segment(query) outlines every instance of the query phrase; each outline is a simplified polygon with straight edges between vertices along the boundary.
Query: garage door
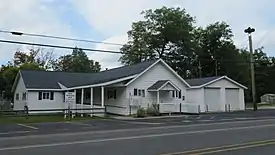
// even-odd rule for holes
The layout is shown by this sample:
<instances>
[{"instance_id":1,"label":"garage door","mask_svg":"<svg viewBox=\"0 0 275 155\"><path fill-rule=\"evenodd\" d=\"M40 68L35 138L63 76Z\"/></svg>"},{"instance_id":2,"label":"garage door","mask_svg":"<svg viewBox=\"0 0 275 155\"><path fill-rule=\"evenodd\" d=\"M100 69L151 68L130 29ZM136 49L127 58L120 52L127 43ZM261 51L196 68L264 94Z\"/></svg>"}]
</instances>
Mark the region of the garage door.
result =
<instances>
[{"instance_id":1,"label":"garage door","mask_svg":"<svg viewBox=\"0 0 275 155\"><path fill-rule=\"evenodd\" d=\"M225 90L226 102L227 106L230 105L230 110L233 111L240 110L239 94L239 89L235 88L226 88Z\"/></svg>"},{"instance_id":2,"label":"garage door","mask_svg":"<svg viewBox=\"0 0 275 155\"><path fill-rule=\"evenodd\" d=\"M205 103L207 107L209 112L216 112L221 111L220 95L220 88L206 88L204 89L205 93L204 91L205 99Z\"/></svg>"}]
</instances>

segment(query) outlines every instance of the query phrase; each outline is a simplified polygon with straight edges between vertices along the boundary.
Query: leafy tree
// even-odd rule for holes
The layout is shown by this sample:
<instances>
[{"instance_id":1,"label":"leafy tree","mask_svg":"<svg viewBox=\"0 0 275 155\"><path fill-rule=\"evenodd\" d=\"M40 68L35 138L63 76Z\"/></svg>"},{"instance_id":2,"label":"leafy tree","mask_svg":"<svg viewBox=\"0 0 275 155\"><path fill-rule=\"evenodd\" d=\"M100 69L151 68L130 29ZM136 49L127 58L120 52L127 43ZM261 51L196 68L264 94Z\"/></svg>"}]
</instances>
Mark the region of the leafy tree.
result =
<instances>
[{"instance_id":1,"label":"leafy tree","mask_svg":"<svg viewBox=\"0 0 275 155\"><path fill-rule=\"evenodd\" d=\"M73 51L72 54L70 54L63 56L59 57L58 61L57 59L54 65L54 70L72 72L96 72L100 71L101 67L101 65L97 62L93 60L89 60L88 56L86 54L83 50L76 47Z\"/></svg>"},{"instance_id":2,"label":"leafy tree","mask_svg":"<svg viewBox=\"0 0 275 155\"><path fill-rule=\"evenodd\" d=\"M25 63L23 64L19 67L16 66L11 63L6 64L8 65L2 65L2 66L0 70L0 77L2 81L1 81L3 85L2 84L1 92L4 91L5 91L4 96L8 99L12 99L12 94L11 90L14 83L16 77L19 71L20 70L24 69L31 70L44 70L44 68L42 68L36 64L34 63Z\"/></svg>"},{"instance_id":3,"label":"leafy tree","mask_svg":"<svg viewBox=\"0 0 275 155\"><path fill-rule=\"evenodd\" d=\"M182 63L182 60L190 56L190 52L192 53L194 48L194 44L192 44L193 36L192 32L194 28L193 26L194 20L184 9L176 8L171 8L164 7L154 10L150 9L142 12L141 14L144 15L145 20L132 23L132 30L128 31L128 36L129 40L127 44L122 47L121 50L123 54L120 60L123 64L131 64L152 59L159 58L165 59L168 63L174 67ZM175 69L183 74L186 72L181 68ZM182 48L177 48L180 46Z\"/></svg>"},{"instance_id":4,"label":"leafy tree","mask_svg":"<svg viewBox=\"0 0 275 155\"><path fill-rule=\"evenodd\" d=\"M29 51L29 53L21 52L23 51L18 50L15 52L13 60L13 64L16 66L19 66L25 63L34 63L41 67L41 68L50 69L52 68L52 64L54 61L55 55L54 57L53 51L46 51L41 48L36 48L38 49L32 48Z\"/></svg>"}]
</instances>

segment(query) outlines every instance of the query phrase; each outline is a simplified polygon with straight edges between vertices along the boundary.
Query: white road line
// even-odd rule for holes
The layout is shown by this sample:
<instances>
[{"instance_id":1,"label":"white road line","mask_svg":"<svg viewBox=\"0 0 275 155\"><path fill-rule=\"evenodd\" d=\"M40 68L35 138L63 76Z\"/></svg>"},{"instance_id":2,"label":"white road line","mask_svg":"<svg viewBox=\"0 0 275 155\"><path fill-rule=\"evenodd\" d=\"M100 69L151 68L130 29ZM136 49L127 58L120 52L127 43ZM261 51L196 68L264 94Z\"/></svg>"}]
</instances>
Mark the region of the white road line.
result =
<instances>
[{"instance_id":1,"label":"white road line","mask_svg":"<svg viewBox=\"0 0 275 155\"><path fill-rule=\"evenodd\" d=\"M217 125L232 124L240 124L251 123L262 122L275 121L275 119L267 119L263 120L254 120L242 121L244 120L225 122L221 122L203 123L199 124L183 125L175 125L167 126L149 127L138 128L122 129L107 130L95 131L80 132L62 133L42 135L36 135L20 136L16 137L0 138L0 141L5 140L9 140L14 139L19 140L17 139L34 138L39 138L48 137L53 136L51 137L64 136L82 135L93 134L103 134L110 133L129 132L136 131L155 130L167 129L186 128L194 127L209 126Z\"/></svg>"},{"instance_id":2,"label":"white road line","mask_svg":"<svg viewBox=\"0 0 275 155\"><path fill-rule=\"evenodd\" d=\"M209 122L214 120L197 120L203 122Z\"/></svg>"},{"instance_id":3,"label":"white road line","mask_svg":"<svg viewBox=\"0 0 275 155\"><path fill-rule=\"evenodd\" d=\"M137 124L150 125L156 125L165 124L163 123L149 122L142 122L132 121L128 120L130 121L116 120L108 120L114 122L118 122L132 124Z\"/></svg>"},{"instance_id":4,"label":"white road line","mask_svg":"<svg viewBox=\"0 0 275 155\"><path fill-rule=\"evenodd\" d=\"M218 132L234 130L256 129L261 128L271 127L275 127L275 124L271 124L267 125L250 126L242 127L238 127L226 128L214 129L206 130L192 131L180 132L170 133L156 134L144 135L134 136L124 137L110 138L91 140L78 141L68 142L64 142L54 143L44 144L30 145L22 146L10 147L0 148L0 151L17 150L27 149L36 148L51 147L62 146L80 144L94 143L107 142L113 141L130 140L134 139L153 138L157 137L174 136L179 135L198 134L205 133Z\"/></svg>"},{"instance_id":5,"label":"white road line","mask_svg":"<svg viewBox=\"0 0 275 155\"><path fill-rule=\"evenodd\" d=\"M248 120L251 119L249 120L254 119L256 118L234 118L237 120Z\"/></svg>"},{"instance_id":6,"label":"white road line","mask_svg":"<svg viewBox=\"0 0 275 155\"><path fill-rule=\"evenodd\" d=\"M212 116L211 118L210 116L210 119L214 119L215 117L216 116Z\"/></svg>"},{"instance_id":7,"label":"white road line","mask_svg":"<svg viewBox=\"0 0 275 155\"><path fill-rule=\"evenodd\" d=\"M0 133L0 135L5 135L14 134L27 133L32 132L30 131L16 131L14 132L6 132Z\"/></svg>"},{"instance_id":8,"label":"white road line","mask_svg":"<svg viewBox=\"0 0 275 155\"><path fill-rule=\"evenodd\" d=\"M92 125L84 123L76 122L69 122L67 123L74 125L72 124L85 126L92 127Z\"/></svg>"},{"instance_id":9,"label":"white road line","mask_svg":"<svg viewBox=\"0 0 275 155\"><path fill-rule=\"evenodd\" d=\"M17 125L21 126L32 129L38 130L38 128L31 126L19 123Z\"/></svg>"},{"instance_id":10,"label":"white road line","mask_svg":"<svg viewBox=\"0 0 275 155\"><path fill-rule=\"evenodd\" d=\"M233 118L234 119L218 119L221 121L226 121L237 120Z\"/></svg>"},{"instance_id":11,"label":"white road line","mask_svg":"<svg viewBox=\"0 0 275 155\"><path fill-rule=\"evenodd\" d=\"M199 119L203 117L202 116L199 116L195 119Z\"/></svg>"},{"instance_id":12,"label":"white road line","mask_svg":"<svg viewBox=\"0 0 275 155\"><path fill-rule=\"evenodd\" d=\"M134 122L128 121L118 121L121 122L132 124L137 124L150 125L159 125L164 123L160 123L146 122L140 122L132 121Z\"/></svg>"},{"instance_id":13,"label":"white road line","mask_svg":"<svg viewBox=\"0 0 275 155\"><path fill-rule=\"evenodd\" d=\"M183 120L182 122L188 123L189 122L193 122L188 120Z\"/></svg>"}]
</instances>

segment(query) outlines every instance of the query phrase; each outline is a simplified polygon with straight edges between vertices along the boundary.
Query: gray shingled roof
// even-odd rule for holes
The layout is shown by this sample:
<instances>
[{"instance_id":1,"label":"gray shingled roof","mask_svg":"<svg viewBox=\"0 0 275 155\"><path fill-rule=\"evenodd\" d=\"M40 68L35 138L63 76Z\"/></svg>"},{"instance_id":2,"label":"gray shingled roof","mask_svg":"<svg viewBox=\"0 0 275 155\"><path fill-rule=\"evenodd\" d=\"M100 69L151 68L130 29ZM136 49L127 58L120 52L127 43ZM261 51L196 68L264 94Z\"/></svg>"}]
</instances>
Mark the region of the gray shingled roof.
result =
<instances>
[{"instance_id":1,"label":"gray shingled roof","mask_svg":"<svg viewBox=\"0 0 275 155\"><path fill-rule=\"evenodd\" d=\"M157 61L158 60L151 60L153 61L148 61L132 65L126 66L121 67L104 71L96 73L76 73L64 72L46 71L24 70L20 71L23 79L26 86L26 88L33 89L60 89L58 82L63 85L69 88L72 87L90 85L94 84L98 84L115 80L135 75L140 73Z\"/></svg>"},{"instance_id":2,"label":"gray shingled roof","mask_svg":"<svg viewBox=\"0 0 275 155\"><path fill-rule=\"evenodd\" d=\"M216 76L212 77L208 77L202 78L189 79L185 79L186 82L191 86L200 86L209 82L217 79L221 77L222 76Z\"/></svg>"},{"instance_id":3,"label":"gray shingled roof","mask_svg":"<svg viewBox=\"0 0 275 155\"><path fill-rule=\"evenodd\" d=\"M169 81L170 80L160 80L158 81L148 88L148 90L156 90L163 86L165 83Z\"/></svg>"}]
</instances>

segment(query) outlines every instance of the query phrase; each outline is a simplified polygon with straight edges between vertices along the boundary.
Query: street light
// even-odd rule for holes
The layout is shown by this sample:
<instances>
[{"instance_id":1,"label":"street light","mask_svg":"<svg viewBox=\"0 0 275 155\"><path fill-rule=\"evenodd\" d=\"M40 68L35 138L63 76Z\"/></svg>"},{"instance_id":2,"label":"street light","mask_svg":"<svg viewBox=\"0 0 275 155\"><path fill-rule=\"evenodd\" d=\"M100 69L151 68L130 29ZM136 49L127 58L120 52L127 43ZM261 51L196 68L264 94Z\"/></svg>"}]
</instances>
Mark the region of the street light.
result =
<instances>
[{"instance_id":1,"label":"street light","mask_svg":"<svg viewBox=\"0 0 275 155\"><path fill-rule=\"evenodd\" d=\"M255 98L256 93L255 84L255 80L254 65L253 51L252 42L252 36L251 34L256 31L254 30L256 29L249 27L243 31L248 34L249 40L250 57L250 64L251 74L252 90L252 96L254 111L258 110L257 109L256 96Z\"/></svg>"},{"instance_id":2,"label":"street light","mask_svg":"<svg viewBox=\"0 0 275 155\"><path fill-rule=\"evenodd\" d=\"M16 35L21 36L25 33L20 32L16 32L14 31L9 33L13 34L11 35Z\"/></svg>"}]
</instances>

